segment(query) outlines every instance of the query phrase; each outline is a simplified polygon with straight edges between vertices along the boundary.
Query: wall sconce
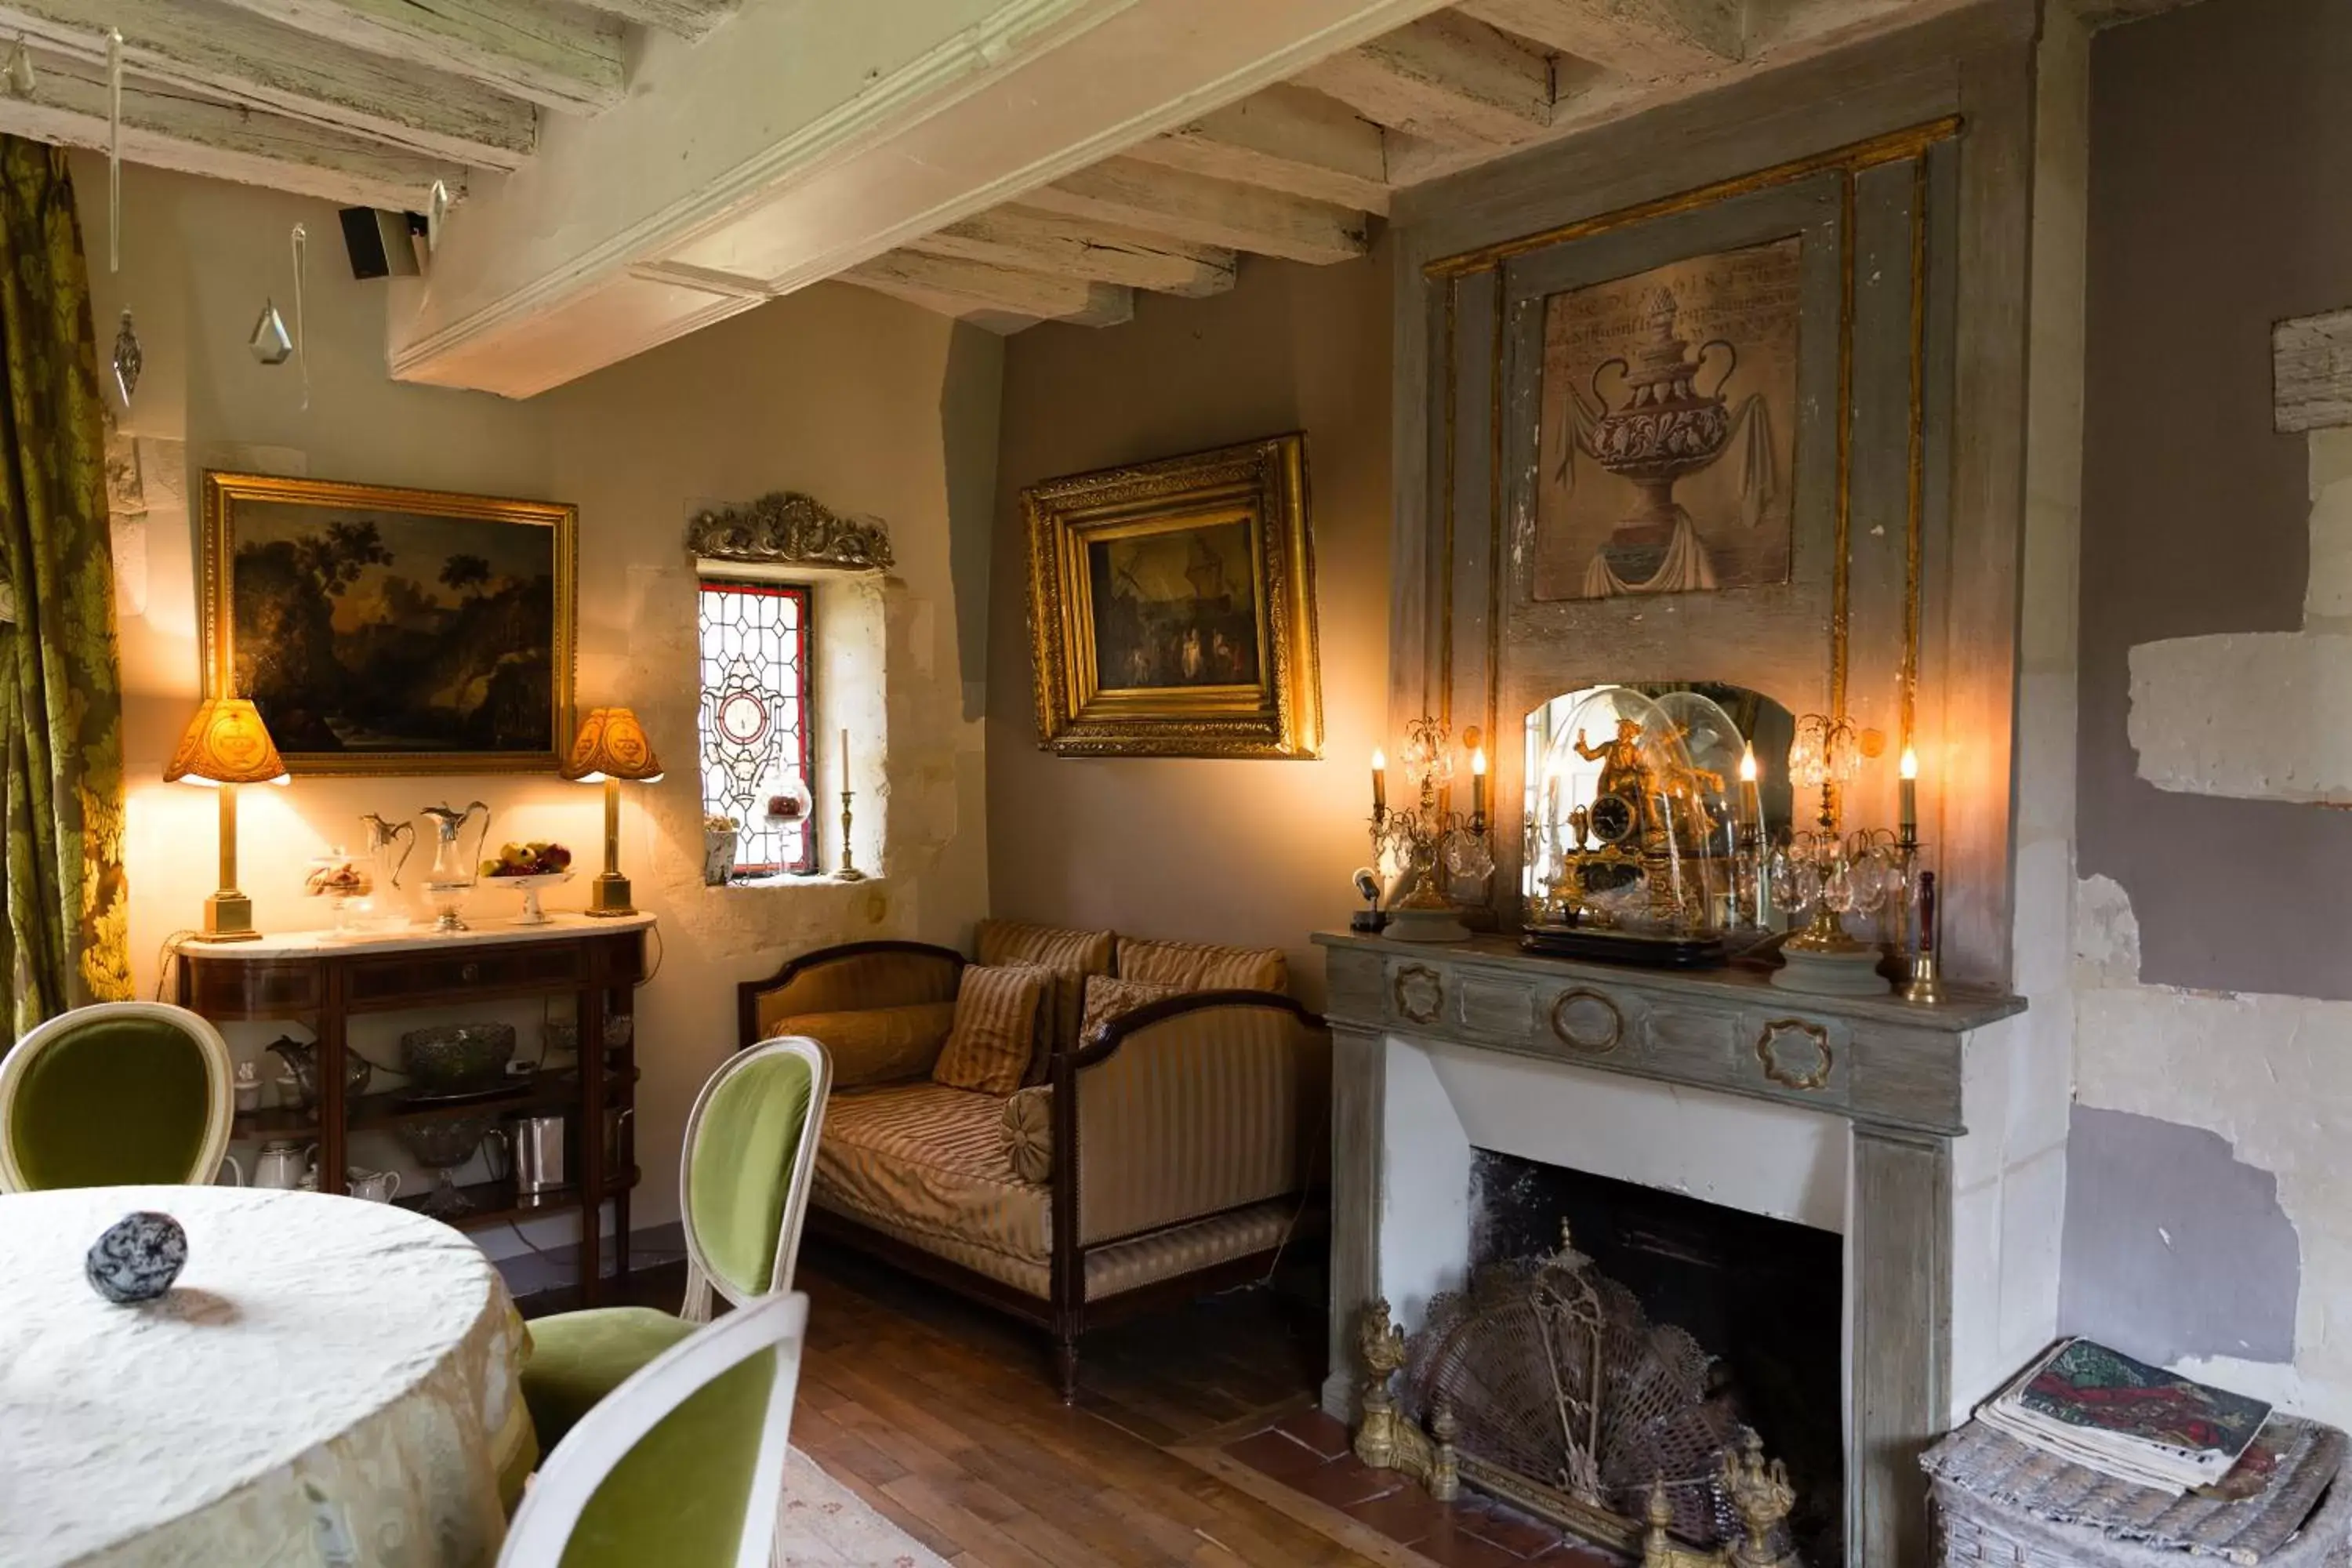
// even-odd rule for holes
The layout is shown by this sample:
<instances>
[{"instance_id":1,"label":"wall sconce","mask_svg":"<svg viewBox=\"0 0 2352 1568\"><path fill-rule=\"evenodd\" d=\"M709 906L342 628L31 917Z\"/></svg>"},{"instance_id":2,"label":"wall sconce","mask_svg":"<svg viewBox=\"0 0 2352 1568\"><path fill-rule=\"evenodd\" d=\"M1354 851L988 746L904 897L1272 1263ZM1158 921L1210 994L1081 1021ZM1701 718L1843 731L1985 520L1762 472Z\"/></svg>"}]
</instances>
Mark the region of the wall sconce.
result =
<instances>
[{"instance_id":1,"label":"wall sconce","mask_svg":"<svg viewBox=\"0 0 2352 1568\"><path fill-rule=\"evenodd\" d=\"M259 935L253 926L251 900L236 888L237 823L236 791L240 784L289 782L286 767L253 702L246 699L218 698L203 700L163 775L166 781L217 786L219 793L219 889L205 900L204 924L194 940L213 942L252 940Z\"/></svg>"},{"instance_id":2,"label":"wall sconce","mask_svg":"<svg viewBox=\"0 0 2352 1568\"><path fill-rule=\"evenodd\" d=\"M561 775L569 780L604 785L604 868L591 885L590 916L611 917L635 915L630 881L619 872L619 781L657 782L664 773L640 721L628 707L602 707L592 710L583 722Z\"/></svg>"}]
</instances>

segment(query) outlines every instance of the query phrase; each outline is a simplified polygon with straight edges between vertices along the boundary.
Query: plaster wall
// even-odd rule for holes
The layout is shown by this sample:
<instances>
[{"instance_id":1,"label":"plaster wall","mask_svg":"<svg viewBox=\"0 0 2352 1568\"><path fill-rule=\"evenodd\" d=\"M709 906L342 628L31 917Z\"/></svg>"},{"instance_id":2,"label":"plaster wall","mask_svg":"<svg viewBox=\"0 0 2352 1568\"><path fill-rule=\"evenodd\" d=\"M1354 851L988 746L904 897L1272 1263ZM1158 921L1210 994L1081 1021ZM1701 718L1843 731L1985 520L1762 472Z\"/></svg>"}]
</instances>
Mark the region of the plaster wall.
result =
<instances>
[{"instance_id":1,"label":"plaster wall","mask_svg":"<svg viewBox=\"0 0 2352 1568\"><path fill-rule=\"evenodd\" d=\"M148 367L124 428L138 438L151 510L140 523L118 523L134 961L142 990L156 985L160 944L194 922L214 881L214 796L159 776L199 691L194 510L205 468L232 468L572 501L580 505L577 697L635 707L670 768L665 780L625 795L623 858L639 905L661 917L661 970L638 995L638 1226L673 1219L678 1143L694 1091L734 1045L733 985L801 950L866 935L958 941L987 903L980 676L1001 353L999 339L860 289L821 286L529 403L391 382L383 369L385 290L350 279L331 208L250 189L126 167L124 272L104 272L103 163L76 160L102 337L125 302L136 308ZM886 872L873 881L709 889L700 884L700 809L695 762L694 573L681 539L690 511L785 487L889 522L899 566L887 581L820 585L819 787L840 787L832 734L855 730L860 865ZM494 808L491 839L559 838L592 864L602 837L600 792L542 775L298 779L289 788L244 790L241 879L265 931L321 926L326 913L299 894L310 857L358 837L361 812L408 818L428 802L482 800ZM306 310L312 395L305 411L298 367L258 367L243 345L265 294L292 316L289 228L300 220L312 237ZM395 1018L356 1038L379 1061L393 1060ZM551 908L584 903L584 879L549 895ZM388 1143L359 1152L369 1164L407 1163ZM481 890L478 912L504 915L511 896ZM534 1228L541 1246L566 1238L568 1221ZM258 1027L234 1042L250 1053L275 1030ZM534 1037L540 1009L510 1016ZM516 1245L495 1231L482 1237L494 1253ZM825 865L839 863L829 821Z\"/></svg>"},{"instance_id":2,"label":"plaster wall","mask_svg":"<svg viewBox=\"0 0 2352 1568\"><path fill-rule=\"evenodd\" d=\"M1319 1004L1322 963L1309 933L1340 925L1355 901L1347 879L1368 858L1369 755L1383 741L1390 596L1388 252L1381 247L1365 260L1319 268L1249 258L1231 293L1192 301L1139 295L1134 321L1107 331L1047 323L1007 342L989 657L990 890L997 915L1163 937L1286 948L1301 997ZM1192 451L1291 430L1306 433L1326 738L1319 762L1059 758L1038 750L1026 616L1027 555L1019 490L1051 477Z\"/></svg>"},{"instance_id":3,"label":"plaster wall","mask_svg":"<svg viewBox=\"0 0 2352 1568\"><path fill-rule=\"evenodd\" d=\"M2352 1110L2352 817L2323 806L2345 799L2345 769L2332 742L2352 717L2352 697L2332 675L2346 613L2341 561L2352 432L2282 436L2272 427L2271 323L2352 302L2352 220L2335 195L2352 179L2352 132L2340 116L2340 83L2352 66L2352 15L2329 0L2242 0L2189 7L2099 36L2093 51L2079 718L2078 860L2072 921L2077 1109L2072 1129L2061 1325L2336 1422L2352 1419L2352 1332L2334 1321L2352 1282L2352 1211L2341 1158Z\"/></svg>"}]
</instances>

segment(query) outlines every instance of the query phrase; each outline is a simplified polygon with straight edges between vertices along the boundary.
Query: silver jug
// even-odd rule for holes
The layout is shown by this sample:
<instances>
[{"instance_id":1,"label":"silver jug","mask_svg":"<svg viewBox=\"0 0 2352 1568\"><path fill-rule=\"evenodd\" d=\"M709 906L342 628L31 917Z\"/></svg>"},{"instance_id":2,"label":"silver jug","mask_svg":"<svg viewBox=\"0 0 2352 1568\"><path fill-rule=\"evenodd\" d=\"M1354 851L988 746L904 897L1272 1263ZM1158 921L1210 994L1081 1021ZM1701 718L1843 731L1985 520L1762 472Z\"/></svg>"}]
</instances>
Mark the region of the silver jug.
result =
<instances>
[{"instance_id":1,"label":"silver jug","mask_svg":"<svg viewBox=\"0 0 2352 1568\"><path fill-rule=\"evenodd\" d=\"M486 846L492 814L485 803L476 800L458 811L445 804L422 807L422 815L433 821L438 833L433 862L425 875L425 886L436 910L436 930L446 932L467 930L459 914L466 893L475 883L481 851ZM464 825L479 812L482 821L475 856L469 859L460 851L460 837Z\"/></svg>"},{"instance_id":2,"label":"silver jug","mask_svg":"<svg viewBox=\"0 0 2352 1568\"><path fill-rule=\"evenodd\" d=\"M512 1118L508 1124L516 1191L521 1196L540 1195L569 1185L565 1145L566 1118L559 1114Z\"/></svg>"}]
</instances>

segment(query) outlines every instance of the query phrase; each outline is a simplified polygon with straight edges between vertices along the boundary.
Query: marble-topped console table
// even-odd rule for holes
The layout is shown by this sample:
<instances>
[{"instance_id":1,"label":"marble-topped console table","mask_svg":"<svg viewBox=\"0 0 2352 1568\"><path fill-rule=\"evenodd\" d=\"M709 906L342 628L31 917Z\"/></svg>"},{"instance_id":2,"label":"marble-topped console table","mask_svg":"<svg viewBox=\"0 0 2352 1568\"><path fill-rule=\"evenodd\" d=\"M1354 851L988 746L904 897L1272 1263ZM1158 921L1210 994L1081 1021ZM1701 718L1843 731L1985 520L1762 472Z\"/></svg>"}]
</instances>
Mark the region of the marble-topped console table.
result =
<instances>
[{"instance_id":1,"label":"marble-topped console table","mask_svg":"<svg viewBox=\"0 0 2352 1568\"><path fill-rule=\"evenodd\" d=\"M1505 936L1440 945L1326 933L1328 1018L1334 1033L1334 1139L1330 1411L1352 1419L1354 1328L1366 1303L1386 1296L1411 1317L1465 1198L1426 1189L1457 1182L1468 1147L1519 1143L1507 1152L1600 1174L1695 1192L1845 1234L1848 1564L1855 1568L1927 1561L1926 1493L1915 1458L1950 1418L1954 1255L1954 1148L1969 1126L1971 1040L2025 1007L2021 998L1959 987L1941 1005L1790 994L1746 969L1674 973L1533 956ZM1630 1112L1655 1116L1692 1147L1704 1181L1674 1175L1674 1151L1642 1152L1634 1170L1610 1169L1612 1125ZM1843 1184L1805 1214L1745 1194L1750 1157L1755 1192L1792 1193L1826 1165L1843 1165Z\"/></svg>"},{"instance_id":2,"label":"marble-topped console table","mask_svg":"<svg viewBox=\"0 0 2352 1568\"><path fill-rule=\"evenodd\" d=\"M580 1215L580 1282L586 1303L600 1296L600 1215L604 1202L614 1205L616 1271L626 1276L629 1197L636 1182L631 1111L636 1078L633 991L646 976L645 936L656 922L649 913L605 919L551 911L545 924L483 919L464 931L441 933L423 925L388 930L276 933L237 942L182 942L175 950L176 1001L215 1022L295 1021L309 1028L318 1047L320 1104L313 1109L269 1108L236 1116L233 1137L316 1142L320 1191L342 1193L350 1134L437 1118L561 1112L570 1118L569 1187L537 1196L517 1194L510 1179L465 1188L476 1209L452 1222L464 1228L569 1213ZM346 1098L343 1069L349 1022L354 1015L404 1011L453 1011L482 1003L560 994L573 995L580 1048L578 1067L541 1074L492 1097L413 1104L402 1089ZM590 1044L604 1040L610 1016L632 1020L600 1054ZM608 1160L605 1137L608 1112L618 1119L614 1157Z\"/></svg>"}]
</instances>

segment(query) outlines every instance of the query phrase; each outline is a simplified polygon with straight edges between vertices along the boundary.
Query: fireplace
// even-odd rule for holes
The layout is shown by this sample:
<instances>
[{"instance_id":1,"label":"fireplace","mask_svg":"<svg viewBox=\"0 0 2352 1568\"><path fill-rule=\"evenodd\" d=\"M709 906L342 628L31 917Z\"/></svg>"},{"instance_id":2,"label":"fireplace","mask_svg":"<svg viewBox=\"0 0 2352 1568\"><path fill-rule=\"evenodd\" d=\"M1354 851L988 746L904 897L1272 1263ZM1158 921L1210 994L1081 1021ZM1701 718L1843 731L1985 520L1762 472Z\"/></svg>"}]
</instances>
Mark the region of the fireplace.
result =
<instances>
[{"instance_id":1,"label":"fireplace","mask_svg":"<svg viewBox=\"0 0 2352 1568\"><path fill-rule=\"evenodd\" d=\"M2024 1113L2021 1001L1964 991L1931 1006L1883 998L1793 997L1743 969L1671 973L1526 955L1507 937L1433 948L1370 937L1327 936L1334 1058L1332 1356L1324 1407L1352 1422L1362 1389L1357 1335L1369 1310L1384 1302L1407 1335L1422 1328L1433 1299L1463 1289L1476 1263L1553 1246L1563 1212L1577 1242L1662 1321L1685 1327L1735 1379L1774 1456L1810 1479L1800 1500L1838 1516L1806 1520L1812 1568L1882 1568L1927 1558L1926 1489L1915 1462L1923 1447L2049 1339L2054 1324L2057 1205L2036 1183L2044 1165L2015 1133L2043 1120ZM1757 1337L1734 1319L1759 1295L1747 1276L1761 1271L1787 1311L1778 1326L1791 1352L1780 1363L1758 1358Z\"/></svg>"}]
</instances>

